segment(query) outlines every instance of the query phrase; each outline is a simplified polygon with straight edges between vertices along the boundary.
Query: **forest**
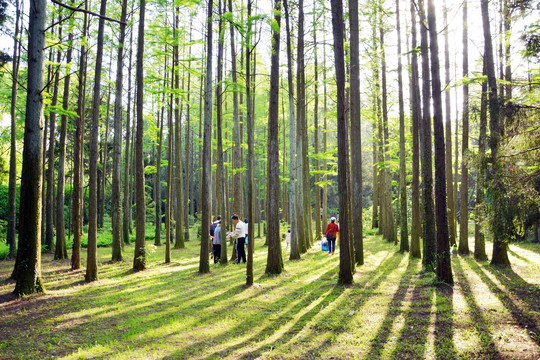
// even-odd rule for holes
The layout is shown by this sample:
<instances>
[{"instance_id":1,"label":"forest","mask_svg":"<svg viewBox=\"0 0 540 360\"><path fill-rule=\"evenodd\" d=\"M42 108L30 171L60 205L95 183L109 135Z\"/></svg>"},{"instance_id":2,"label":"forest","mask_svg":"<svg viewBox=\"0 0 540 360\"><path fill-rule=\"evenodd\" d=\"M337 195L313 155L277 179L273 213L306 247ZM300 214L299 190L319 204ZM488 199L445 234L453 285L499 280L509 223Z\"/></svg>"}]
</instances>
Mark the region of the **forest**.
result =
<instances>
[{"instance_id":1,"label":"forest","mask_svg":"<svg viewBox=\"0 0 540 360\"><path fill-rule=\"evenodd\" d=\"M88 358L195 359L539 359L540 351L540 0L148 0L0 0L0 359Z\"/></svg>"}]
</instances>

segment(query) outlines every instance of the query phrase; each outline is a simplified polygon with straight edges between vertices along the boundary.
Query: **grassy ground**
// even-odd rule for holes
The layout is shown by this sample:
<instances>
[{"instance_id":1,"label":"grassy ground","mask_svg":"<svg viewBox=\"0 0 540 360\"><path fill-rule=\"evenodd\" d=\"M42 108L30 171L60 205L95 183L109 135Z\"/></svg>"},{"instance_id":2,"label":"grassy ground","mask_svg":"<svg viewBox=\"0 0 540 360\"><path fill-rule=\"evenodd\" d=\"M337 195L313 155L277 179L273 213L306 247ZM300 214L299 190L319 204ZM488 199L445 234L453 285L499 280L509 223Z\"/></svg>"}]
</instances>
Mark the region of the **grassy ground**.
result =
<instances>
[{"instance_id":1,"label":"grassy ground","mask_svg":"<svg viewBox=\"0 0 540 360\"><path fill-rule=\"evenodd\" d=\"M257 239L254 266L255 286L245 288L245 266L231 264L224 266L211 264L211 274L198 275L199 242L189 241L186 249L172 250L172 263L164 264L164 245L154 249L149 240L149 269L143 272L132 273L133 245L124 249L124 263L110 263L110 248L98 248L100 281L84 283L84 271L69 271L69 261L53 261L50 255L43 255L43 276L47 293L20 299L11 296L15 284L6 281L13 267L13 261L0 261L0 359L257 359L425 359L539 359L540 352L540 245L510 245L512 268L504 269L477 262L471 257L453 255L454 288L433 286L433 275L421 272L421 262L397 252L397 248L374 235L365 239L365 264L356 270L354 287L336 286L340 255L328 255L315 246L299 261L285 261L285 273L277 277L264 276L267 252L261 239Z\"/></svg>"}]
</instances>

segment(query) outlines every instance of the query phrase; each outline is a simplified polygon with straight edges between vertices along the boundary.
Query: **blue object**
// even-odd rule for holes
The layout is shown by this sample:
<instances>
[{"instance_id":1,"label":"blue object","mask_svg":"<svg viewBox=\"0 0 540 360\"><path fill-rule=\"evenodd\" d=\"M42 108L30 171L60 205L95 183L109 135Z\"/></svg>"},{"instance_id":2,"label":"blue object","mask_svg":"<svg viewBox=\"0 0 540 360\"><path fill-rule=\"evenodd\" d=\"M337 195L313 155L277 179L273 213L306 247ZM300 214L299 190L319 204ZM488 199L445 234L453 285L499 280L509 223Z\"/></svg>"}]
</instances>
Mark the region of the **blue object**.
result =
<instances>
[{"instance_id":1,"label":"blue object","mask_svg":"<svg viewBox=\"0 0 540 360\"><path fill-rule=\"evenodd\" d=\"M322 242L322 249L320 250L325 251L329 251L329 245L328 243L324 244Z\"/></svg>"}]
</instances>

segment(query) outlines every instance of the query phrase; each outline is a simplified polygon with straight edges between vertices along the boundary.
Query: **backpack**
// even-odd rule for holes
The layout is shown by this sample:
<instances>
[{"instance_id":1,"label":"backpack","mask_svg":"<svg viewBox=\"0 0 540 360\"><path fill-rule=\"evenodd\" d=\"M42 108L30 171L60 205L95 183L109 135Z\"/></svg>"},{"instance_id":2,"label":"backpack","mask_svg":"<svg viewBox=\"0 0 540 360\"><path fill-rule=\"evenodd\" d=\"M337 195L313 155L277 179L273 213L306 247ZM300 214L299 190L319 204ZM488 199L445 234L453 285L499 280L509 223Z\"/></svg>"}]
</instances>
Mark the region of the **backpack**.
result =
<instances>
[{"instance_id":1,"label":"backpack","mask_svg":"<svg viewBox=\"0 0 540 360\"><path fill-rule=\"evenodd\" d=\"M210 236L212 236L213 238L214 234L216 227L216 223L212 223L210 227Z\"/></svg>"}]
</instances>

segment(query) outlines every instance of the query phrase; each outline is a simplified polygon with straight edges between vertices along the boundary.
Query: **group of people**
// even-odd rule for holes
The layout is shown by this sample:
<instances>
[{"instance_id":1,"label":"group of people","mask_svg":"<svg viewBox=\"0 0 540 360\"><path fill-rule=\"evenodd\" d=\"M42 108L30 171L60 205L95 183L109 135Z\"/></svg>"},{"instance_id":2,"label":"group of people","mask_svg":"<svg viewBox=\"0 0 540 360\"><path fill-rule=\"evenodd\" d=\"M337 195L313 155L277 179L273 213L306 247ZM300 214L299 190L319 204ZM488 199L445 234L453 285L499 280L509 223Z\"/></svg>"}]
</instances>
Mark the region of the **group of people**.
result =
<instances>
[{"instance_id":1,"label":"group of people","mask_svg":"<svg viewBox=\"0 0 540 360\"><path fill-rule=\"evenodd\" d=\"M246 240L248 240L248 221L247 217L243 222L239 218L236 214L232 215L231 219L235 226L235 230L226 234L227 238L235 240L236 259L233 263L238 265L241 261L246 264L246 254L245 250ZM221 225L221 216L217 216L215 221L210 225L210 236L212 240L212 252L215 264L221 259L221 242L222 238ZM335 254L335 248L339 226L336 222L336 218L332 216L327 226L324 234L328 243L328 254ZM286 236L286 249L287 251L291 240L291 229L288 229Z\"/></svg>"},{"instance_id":2,"label":"group of people","mask_svg":"<svg viewBox=\"0 0 540 360\"><path fill-rule=\"evenodd\" d=\"M248 240L248 220L246 217L242 222L236 214L230 218L235 226L235 230L226 234L227 238L235 240L236 260L232 263L237 264L241 262L246 263L246 254L245 250L246 240ZM217 263L221 257L221 242L222 238L221 221L221 216L217 216L215 221L211 224L209 233L212 240L212 252L214 259L214 263Z\"/></svg>"}]
</instances>

